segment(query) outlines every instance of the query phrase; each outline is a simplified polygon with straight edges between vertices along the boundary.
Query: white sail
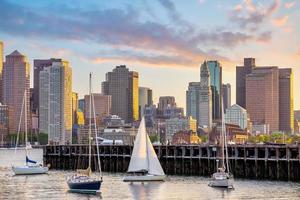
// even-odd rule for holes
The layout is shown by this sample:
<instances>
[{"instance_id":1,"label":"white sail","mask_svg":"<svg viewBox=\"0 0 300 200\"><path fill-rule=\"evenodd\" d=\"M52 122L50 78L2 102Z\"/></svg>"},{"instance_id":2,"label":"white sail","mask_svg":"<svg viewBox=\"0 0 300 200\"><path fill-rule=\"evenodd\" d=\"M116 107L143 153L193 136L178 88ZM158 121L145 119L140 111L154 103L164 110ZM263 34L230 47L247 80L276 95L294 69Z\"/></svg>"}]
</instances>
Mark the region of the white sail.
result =
<instances>
[{"instance_id":1,"label":"white sail","mask_svg":"<svg viewBox=\"0 0 300 200\"><path fill-rule=\"evenodd\" d=\"M149 134L146 134L147 142L147 151L149 164L148 169L148 173L152 175L165 175L165 174L162 168L155 151L148 135Z\"/></svg>"},{"instance_id":2,"label":"white sail","mask_svg":"<svg viewBox=\"0 0 300 200\"><path fill-rule=\"evenodd\" d=\"M134 144L133 153L132 151L131 159L129 165L128 172L135 172L144 171L148 171L148 158L147 154L146 135L146 130L145 125L144 118L142 118L139 128Z\"/></svg>"}]
</instances>

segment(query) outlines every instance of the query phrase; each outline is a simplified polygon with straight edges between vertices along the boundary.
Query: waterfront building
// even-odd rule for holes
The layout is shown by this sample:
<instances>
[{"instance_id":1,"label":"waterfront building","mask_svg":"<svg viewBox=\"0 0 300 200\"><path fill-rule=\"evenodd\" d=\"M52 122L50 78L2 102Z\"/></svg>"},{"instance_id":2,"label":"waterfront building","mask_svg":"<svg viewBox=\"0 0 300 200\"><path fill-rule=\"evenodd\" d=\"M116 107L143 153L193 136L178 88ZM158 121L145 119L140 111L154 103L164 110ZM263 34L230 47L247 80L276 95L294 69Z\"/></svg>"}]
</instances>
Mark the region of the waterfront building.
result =
<instances>
[{"instance_id":1,"label":"waterfront building","mask_svg":"<svg viewBox=\"0 0 300 200\"><path fill-rule=\"evenodd\" d=\"M19 122L21 114L23 100L25 91L26 91L26 97L24 106L28 107L27 108L27 127L30 128L30 101L29 102L30 94L30 66L27 60L27 57L23 55L16 50L10 54L6 56L6 61L4 62L3 71L3 104L8 106L11 113L9 121L9 133L18 133ZM23 121L20 125L20 131L24 133L25 127L24 119L25 113L23 115Z\"/></svg>"},{"instance_id":2,"label":"waterfront building","mask_svg":"<svg viewBox=\"0 0 300 200\"><path fill-rule=\"evenodd\" d=\"M256 135L261 134L269 134L270 132L270 128L269 124L263 124L253 123L252 126L252 134Z\"/></svg>"},{"instance_id":3,"label":"waterfront building","mask_svg":"<svg viewBox=\"0 0 300 200\"><path fill-rule=\"evenodd\" d=\"M192 132L197 132L197 121L191 117L187 117L189 118L174 118L168 119L165 121L166 131L166 141L172 141L172 138L174 134L180 131L189 130L194 131Z\"/></svg>"},{"instance_id":4,"label":"waterfront building","mask_svg":"<svg viewBox=\"0 0 300 200\"><path fill-rule=\"evenodd\" d=\"M209 70L210 82L211 91L212 99L212 119L215 120L221 119L222 111L222 68L221 64L217 61L206 61L207 66ZM201 71L200 73L200 77L202 78L201 75Z\"/></svg>"},{"instance_id":5,"label":"waterfront building","mask_svg":"<svg viewBox=\"0 0 300 200\"><path fill-rule=\"evenodd\" d=\"M181 145L196 144L200 144L201 142L201 138L194 132L190 130L186 131L180 131L174 134L172 138L172 145Z\"/></svg>"},{"instance_id":6,"label":"waterfront building","mask_svg":"<svg viewBox=\"0 0 300 200\"><path fill-rule=\"evenodd\" d=\"M95 107L92 106L91 110L95 112L97 125L101 124L101 123L103 119L111 114L111 96L109 95L105 95L98 93L93 93L92 96L94 101L94 105ZM84 106L85 104L85 110L84 114L86 123L88 123L90 114L89 115L90 105L90 95L85 95L84 97L85 101ZM91 113L92 119L92 124L94 119L93 114L95 113Z\"/></svg>"},{"instance_id":7,"label":"waterfront building","mask_svg":"<svg viewBox=\"0 0 300 200\"><path fill-rule=\"evenodd\" d=\"M104 127L105 126L123 126L125 125L125 121L123 119L116 115L112 115L105 117L103 120Z\"/></svg>"},{"instance_id":8,"label":"waterfront building","mask_svg":"<svg viewBox=\"0 0 300 200\"><path fill-rule=\"evenodd\" d=\"M2 41L0 41L0 104L3 100L3 87L2 89L3 85L2 81L3 77L2 79L3 64L4 60L3 59L4 53L3 51L4 45Z\"/></svg>"},{"instance_id":9,"label":"waterfront building","mask_svg":"<svg viewBox=\"0 0 300 200\"><path fill-rule=\"evenodd\" d=\"M293 83L293 72L291 68L280 68L279 71L279 130L288 133L293 133L294 131L294 105L293 88L294 90Z\"/></svg>"},{"instance_id":10,"label":"waterfront building","mask_svg":"<svg viewBox=\"0 0 300 200\"><path fill-rule=\"evenodd\" d=\"M120 125L122 126L108 126L103 129L100 133L100 137L107 140L112 140L113 142L117 140L121 141L126 145L133 145L134 143L134 141L138 131L138 129L132 126L124 125Z\"/></svg>"},{"instance_id":11,"label":"waterfront building","mask_svg":"<svg viewBox=\"0 0 300 200\"><path fill-rule=\"evenodd\" d=\"M199 120L198 125L204 128L206 128L210 129L212 126L212 94L210 84L211 83L210 78L210 72L208 68L207 62L205 61L201 66L201 77L200 86L199 105Z\"/></svg>"},{"instance_id":12,"label":"waterfront building","mask_svg":"<svg viewBox=\"0 0 300 200\"><path fill-rule=\"evenodd\" d=\"M39 83L39 132L48 133L48 144L70 144L72 141L72 74L72 70L68 62L63 60L59 59L61 61L53 62L52 61L52 65L47 67L40 71L39 78L40 78Z\"/></svg>"},{"instance_id":13,"label":"waterfront building","mask_svg":"<svg viewBox=\"0 0 300 200\"><path fill-rule=\"evenodd\" d=\"M231 105L231 86L228 82L227 84L222 84L222 95L224 107L224 111L226 111L228 107L229 108Z\"/></svg>"},{"instance_id":14,"label":"waterfront building","mask_svg":"<svg viewBox=\"0 0 300 200\"><path fill-rule=\"evenodd\" d=\"M200 116L199 112L200 112L199 108L200 102L200 82L190 82L188 88L188 89L186 92L186 116L188 117L190 116L197 120L198 123L200 120Z\"/></svg>"},{"instance_id":15,"label":"waterfront building","mask_svg":"<svg viewBox=\"0 0 300 200\"><path fill-rule=\"evenodd\" d=\"M255 58L244 58L244 66L236 66L236 104L244 108L246 108L246 78L247 74L251 74L253 69L255 68Z\"/></svg>"},{"instance_id":16,"label":"waterfront building","mask_svg":"<svg viewBox=\"0 0 300 200\"><path fill-rule=\"evenodd\" d=\"M144 110L146 106L150 106L153 105L152 92L153 91L149 88L143 87L139 87L139 119L141 119L141 118L144 114Z\"/></svg>"},{"instance_id":17,"label":"waterfront building","mask_svg":"<svg viewBox=\"0 0 300 200\"><path fill-rule=\"evenodd\" d=\"M246 76L246 109L250 116L251 121L255 124L268 124L271 132L278 131L279 129L279 94L278 67L257 67L252 70L252 73Z\"/></svg>"},{"instance_id":18,"label":"waterfront building","mask_svg":"<svg viewBox=\"0 0 300 200\"><path fill-rule=\"evenodd\" d=\"M236 104L235 104L227 108L225 116L225 122L227 123L239 125L240 128L244 130L245 128L246 130L249 122L249 119L247 111L242 107Z\"/></svg>"},{"instance_id":19,"label":"waterfront building","mask_svg":"<svg viewBox=\"0 0 300 200\"><path fill-rule=\"evenodd\" d=\"M0 145L2 145L2 146L9 143L8 138L9 140L9 109L7 105L2 105L0 102Z\"/></svg>"},{"instance_id":20,"label":"waterfront building","mask_svg":"<svg viewBox=\"0 0 300 200\"><path fill-rule=\"evenodd\" d=\"M113 115L117 115L124 119L128 123L138 120L139 116L138 109L138 96L139 98L138 82L139 76L137 72L130 71L125 65L121 65L116 67L113 71L106 74L106 81L102 83L102 93L106 95L111 95L111 102L112 100L111 108L111 112Z\"/></svg>"},{"instance_id":21,"label":"waterfront building","mask_svg":"<svg viewBox=\"0 0 300 200\"><path fill-rule=\"evenodd\" d=\"M79 126L77 130L77 143L80 144L89 144L89 138L88 140L89 130L89 125L82 125L84 126ZM93 139L92 140L92 144L96 144L95 139L93 138L97 138L95 136L95 128L94 124L92 124L91 129L91 134ZM97 135L101 134L100 133L100 131L98 128L97 130Z\"/></svg>"}]
</instances>

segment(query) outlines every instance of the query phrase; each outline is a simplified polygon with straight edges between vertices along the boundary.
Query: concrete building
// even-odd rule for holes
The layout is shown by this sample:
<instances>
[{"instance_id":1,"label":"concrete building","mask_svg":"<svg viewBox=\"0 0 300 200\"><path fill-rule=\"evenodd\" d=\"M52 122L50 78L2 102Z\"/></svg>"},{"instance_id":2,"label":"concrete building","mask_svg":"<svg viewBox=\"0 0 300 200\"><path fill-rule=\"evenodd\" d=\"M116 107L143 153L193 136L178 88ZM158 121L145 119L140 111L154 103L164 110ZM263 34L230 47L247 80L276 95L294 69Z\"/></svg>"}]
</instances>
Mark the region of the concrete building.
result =
<instances>
[{"instance_id":1,"label":"concrete building","mask_svg":"<svg viewBox=\"0 0 300 200\"><path fill-rule=\"evenodd\" d=\"M279 69L279 130L288 133L293 133L294 131L294 100L293 89L294 89L293 85L293 81L294 77L293 72L291 68L283 68Z\"/></svg>"},{"instance_id":2,"label":"concrete building","mask_svg":"<svg viewBox=\"0 0 300 200\"><path fill-rule=\"evenodd\" d=\"M3 98L3 88L2 79L3 63L4 62L3 58L4 54L3 50L4 46L3 48L4 45L2 41L0 41L0 102L2 102Z\"/></svg>"},{"instance_id":3,"label":"concrete building","mask_svg":"<svg viewBox=\"0 0 300 200\"><path fill-rule=\"evenodd\" d=\"M279 130L279 85L278 76L279 72L277 67L258 67L253 69L251 74L246 75L246 109L250 116L251 121L254 124L265 124L269 125L271 133Z\"/></svg>"},{"instance_id":4,"label":"concrete building","mask_svg":"<svg viewBox=\"0 0 300 200\"><path fill-rule=\"evenodd\" d=\"M162 112L162 115L159 115L160 118L168 119L173 118L180 118L184 116L184 109L180 107L173 107L169 106L165 108L164 108Z\"/></svg>"},{"instance_id":5,"label":"concrete building","mask_svg":"<svg viewBox=\"0 0 300 200\"><path fill-rule=\"evenodd\" d=\"M119 140L123 141L123 144L128 145L133 145L134 143L135 138L138 131L139 130L131 126L126 126L126 125L124 126L108 126L102 131L101 131L100 135L103 139L110 140L114 141Z\"/></svg>"},{"instance_id":6,"label":"concrete building","mask_svg":"<svg viewBox=\"0 0 300 200\"><path fill-rule=\"evenodd\" d=\"M80 109L84 114L85 110L85 99L79 99L78 102L78 109Z\"/></svg>"},{"instance_id":7,"label":"concrete building","mask_svg":"<svg viewBox=\"0 0 300 200\"><path fill-rule=\"evenodd\" d=\"M72 92L72 119L73 125L76 124L78 124L77 114L78 110L78 93L74 92Z\"/></svg>"},{"instance_id":8,"label":"concrete building","mask_svg":"<svg viewBox=\"0 0 300 200\"><path fill-rule=\"evenodd\" d=\"M9 109L7 105L2 105L0 102L0 145L3 146L8 144L9 143L8 139L9 139L8 135L9 137Z\"/></svg>"},{"instance_id":9,"label":"concrete building","mask_svg":"<svg viewBox=\"0 0 300 200\"><path fill-rule=\"evenodd\" d=\"M151 106L153 103L152 94L152 90L149 88L143 87L139 87L139 119L141 119L141 118L144 114L144 110L146 106Z\"/></svg>"},{"instance_id":10,"label":"concrete building","mask_svg":"<svg viewBox=\"0 0 300 200\"><path fill-rule=\"evenodd\" d=\"M130 71L125 65L121 65L116 67L113 71L106 74L106 81L102 83L102 93L106 95L111 95L112 103L111 109L112 114L117 115L124 119L126 122L130 122L137 121L139 117L138 108L138 99L139 95L138 86L138 80L139 76L137 72Z\"/></svg>"},{"instance_id":11,"label":"concrete building","mask_svg":"<svg viewBox=\"0 0 300 200\"><path fill-rule=\"evenodd\" d=\"M10 54L6 56L6 61L4 62L3 71L3 104L8 106L12 114L9 120L9 129L10 133L18 133L19 120L21 115L22 105L25 90L26 92L25 106L27 107L27 126L30 130L30 99L29 101L30 95L30 67L26 57L16 50ZM25 113L22 118L23 120L20 131L24 133L25 127L24 119Z\"/></svg>"},{"instance_id":12,"label":"concrete building","mask_svg":"<svg viewBox=\"0 0 300 200\"><path fill-rule=\"evenodd\" d=\"M252 127L252 134L256 135L261 134L269 134L270 132L270 128L269 124L253 124Z\"/></svg>"},{"instance_id":13,"label":"concrete building","mask_svg":"<svg viewBox=\"0 0 300 200\"><path fill-rule=\"evenodd\" d=\"M188 89L186 92L186 116L188 117L190 116L197 120L198 123L200 120L200 115L199 111L200 99L200 82L190 82L188 88Z\"/></svg>"},{"instance_id":14,"label":"concrete building","mask_svg":"<svg viewBox=\"0 0 300 200\"><path fill-rule=\"evenodd\" d=\"M246 76L247 74L251 74L253 69L255 68L255 58L244 58L244 66L236 66L236 104L244 108L246 108Z\"/></svg>"},{"instance_id":15,"label":"concrete building","mask_svg":"<svg viewBox=\"0 0 300 200\"><path fill-rule=\"evenodd\" d=\"M228 107L229 108L231 105L231 86L228 82L227 84L222 84L222 94L224 107L224 111L226 111Z\"/></svg>"},{"instance_id":16,"label":"concrete building","mask_svg":"<svg viewBox=\"0 0 300 200\"><path fill-rule=\"evenodd\" d=\"M48 134L48 144L68 144L72 142L72 75L72 70L67 61L62 60L57 62L53 62L51 66L44 68L44 70L40 71L39 78L40 76L39 85L39 131Z\"/></svg>"},{"instance_id":17,"label":"concrete building","mask_svg":"<svg viewBox=\"0 0 300 200\"><path fill-rule=\"evenodd\" d=\"M242 107L236 104L235 104L227 108L225 116L225 122L227 123L239 125L240 128L244 130L245 128L246 130L248 125L249 119L248 115L247 110Z\"/></svg>"},{"instance_id":18,"label":"concrete building","mask_svg":"<svg viewBox=\"0 0 300 200\"><path fill-rule=\"evenodd\" d=\"M157 117L157 109L155 105L149 105L151 106L146 106L144 110L144 114L146 127L154 127L155 120Z\"/></svg>"},{"instance_id":19,"label":"concrete building","mask_svg":"<svg viewBox=\"0 0 300 200\"><path fill-rule=\"evenodd\" d=\"M222 111L222 68L221 64L217 61L207 61L206 63L209 70L210 82L211 91L212 95L212 116L213 120L216 120L221 119ZM200 76L201 78L201 73Z\"/></svg>"},{"instance_id":20,"label":"concrete building","mask_svg":"<svg viewBox=\"0 0 300 200\"><path fill-rule=\"evenodd\" d=\"M185 131L185 130L189 131L190 130L195 133L197 132L197 121L191 117L187 118L175 118L167 119L165 123L166 123L166 141L172 141L172 138L174 134L180 131Z\"/></svg>"},{"instance_id":21,"label":"concrete building","mask_svg":"<svg viewBox=\"0 0 300 200\"><path fill-rule=\"evenodd\" d=\"M192 131L179 131L173 135L172 142L173 145L183 145L196 144L200 144L201 142L201 140L197 134L198 133L196 133Z\"/></svg>"},{"instance_id":22,"label":"concrete building","mask_svg":"<svg viewBox=\"0 0 300 200\"><path fill-rule=\"evenodd\" d=\"M102 121L103 119L111 114L111 96L109 95L105 95L98 93L93 93L92 96L93 101L94 99L94 104L95 108L94 109L92 105L91 111L95 110L95 112L97 124L98 126ZM84 96L85 104L85 110L84 114L86 123L87 125L89 120L90 100L90 95L86 95ZM91 115L94 120L93 111ZM92 121L93 124L93 120Z\"/></svg>"},{"instance_id":23,"label":"concrete building","mask_svg":"<svg viewBox=\"0 0 300 200\"><path fill-rule=\"evenodd\" d=\"M175 97L173 96L161 96L160 98L159 96L158 110L161 112L163 112L164 109L168 107L176 107Z\"/></svg>"},{"instance_id":24,"label":"concrete building","mask_svg":"<svg viewBox=\"0 0 300 200\"><path fill-rule=\"evenodd\" d=\"M210 84L211 83L210 78L210 72L208 68L207 62L205 61L201 66L201 77L200 86L199 105L199 120L198 125L202 127L210 129L212 125L212 108L212 94Z\"/></svg>"}]
</instances>

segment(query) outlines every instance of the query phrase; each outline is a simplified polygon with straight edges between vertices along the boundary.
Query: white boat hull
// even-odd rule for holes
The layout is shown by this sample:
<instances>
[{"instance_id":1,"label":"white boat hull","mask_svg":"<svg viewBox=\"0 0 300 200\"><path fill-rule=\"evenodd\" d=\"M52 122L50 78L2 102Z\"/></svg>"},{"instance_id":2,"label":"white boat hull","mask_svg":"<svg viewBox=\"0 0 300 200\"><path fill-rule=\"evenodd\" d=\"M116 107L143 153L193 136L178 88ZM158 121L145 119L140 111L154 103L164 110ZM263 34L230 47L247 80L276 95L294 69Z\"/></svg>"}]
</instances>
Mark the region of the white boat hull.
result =
<instances>
[{"instance_id":1,"label":"white boat hull","mask_svg":"<svg viewBox=\"0 0 300 200\"><path fill-rule=\"evenodd\" d=\"M125 176L123 179L124 182L140 182L161 181L165 181L166 177L165 175L127 175L129 176Z\"/></svg>"},{"instance_id":2,"label":"white boat hull","mask_svg":"<svg viewBox=\"0 0 300 200\"><path fill-rule=\"evenodd\" d=\"M234 181L231 177L230 179L215 179L211 180L211 183L210 181L209 186L214 187L222 187L229 188L233 188L233 185Z\"/></svg>"},{"instance_id":3,"label":"white boat hull","mask_svg":"<svg viewBox=\"0 0 300 200\"><path fill-rule=\"evenodd\" d=\"M37 166L13 166L12 169L15 175L30 175L39 174L43 174L47 173L49 169L47 168L49 167Z\"/></svg>"}]
</instances>

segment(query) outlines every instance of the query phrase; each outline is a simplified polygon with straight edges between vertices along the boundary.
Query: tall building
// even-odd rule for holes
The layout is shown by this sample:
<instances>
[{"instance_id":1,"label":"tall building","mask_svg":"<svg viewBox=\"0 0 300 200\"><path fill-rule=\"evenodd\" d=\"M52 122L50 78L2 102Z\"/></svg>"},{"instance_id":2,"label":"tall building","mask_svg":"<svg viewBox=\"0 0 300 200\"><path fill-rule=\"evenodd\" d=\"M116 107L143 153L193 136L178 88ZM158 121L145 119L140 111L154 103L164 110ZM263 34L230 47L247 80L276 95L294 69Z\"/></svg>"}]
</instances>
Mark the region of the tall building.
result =
<instances>
[{"instance_id":1,"label":"tall building","mask_svg":"<svg viewBox=\"0 0 300 200\"><path fill-rule=\"evenodd\" d=\"M239 125L240 128L244 130L245 129L248 127L249 117L247 112L246 109L245 109L240 106L236 104L235 104L227 108L225 116L225 122L228 123L232 124Z\"/></svg>"},{"instance_id":2,"label":"tall building","mask_svg":"<svg viewBox=\"0 0 300 200\"><path fill-rule=\"evenodd\" d=\"M85 99L79 99L78 102L78 107L84 114L85 108Z\"/></svg>"},{"instance_id":3,"label":"tall building","mask_svg":"<svg viewBox=\"0 0 300 200\"><path fill-rule=\"evenodd\" d=\"M221 64L217 61L208 61L206 62L209 70L210 80L210 84L212 95L212 116L213 120L221 119L222 109L222 68Z\"/></svg>"},{"instance_id":4,"label":"tall building","mask_svg":"<svg viewBox=\"0 0 300 200\"><path fill-rule=\"evenodd\" d=\"M188 88L188 89L186 92L186 116L189 117L191 116L192 117L197 120L198 123L200 120L199 106L200 86L200 82L190 82Z\"/></svg>"},{"instance_id":5,"label":"tall building","mask_svg":"<svg viewBox=\"0 0 300 200\"><path fill-rule=\"evenodd\" d=\"M0 102L0 145L2 145L2 146L9 143L8 139L9 133L9 113L10 115L9 109L7 105L2 105Z\"/></svg>"},{"instance_id":6,"label":"tall building","mask_svg":"<svg viewBox=\"0 0 300 200\"><path fill-rule=\"evenodd\" d=\"M222 92L223 100L224 108L224 112L227 111L225 110L231 106L231 86L228 82L227 84L222 84Z\"/></svg>"},{"instance_id":7,"label":"tall building","mask_svg":"<svg viewBox=\"0 0 300 200\"><path fill-rule=\"evenodd\" d=\"M291 68L282 68L280 69L279 70L279 130L282 131L289 133L293 133L294 131L294 110L293 83L293 72Z\"/></svg>"},{"instance_id":8,"label":"tall building","mask_svg":"<svg viewBox=\"0 0 300 200\"><path fill-rule=\"evenodd\" d=\"M78 113L78 93L74 92L72 92L72 120L73 124L78 124L77 111Z\"/></svg>"},{"instance_id":9,"label":"tall building","mask_svg":"<svg viewBox=\"0 0 300 200\"><path fill-rule=\"evenodd\" d=\"M106 74L106 81L102 83L102 93L106 95L110 95L112 100L112 111L111 109L112 114L117 115L124 119L126 122L130 122L137 121L139 117L138 108L138 99L139 95L138 84L138 80L139 76L137 72L130 71L125 65L121 65L116 67L113 71Z\"/></svg>"},{"instance_id":10,"label":"tall building","mask_svg":"<svg viewBox=\"0 0 300 200\"><path fill-rule=\"evenodd\" d=\"M246 75L246 109L250 116L250 118L254 125L259 124L264 124L269 125L270 132L279 131L279 83L278 78L279 72L277 67L258 67L253 69L251 74Z\"/></svg>"},{"instance_id":11,"label":"tall building","mask_svg":"<svg viewBox=\"0 0 300 200\"><path fill-rule=\"evenodd\" d=\"M9 129L10 133L17 133L19 124L19 120L21 115L22 105L25 90L26 93L25 105L27 109L27 127L30 128L30 111L29 113L30 108L29 104L30 92L30 67L26 57L16 50L10 54L6 56L6 60L3 67L3 104L8 106L12 114L9 120ZM25 112L22 117L23 121L20 128L21 132L24 132L25 128L25 124L24 122L25 116Z\"/></svg>"},{"instance_id":12,"label":"tall building","mask_svg":"<svg viewBox=\"0 0 300 200\"><path fill-rule=\"evenodd\" d=\"M44 70L46 68L52 65L53 62L62 62L62 59L58 59L52 58L50 59L35 59L34 62L34 80L33 85L34 83L33 96L33 103L32 108L33 112L38 113L39 103L39 76L40 72Z\"/></svg>"},{"instance_id":13,"label":"tall building","mask_svg":"<svg viewBox=\"0 0 300 200\"><path fill-rule=\"evenodd\" d=\"M236 104L240 105L241 107L246 108L246 76L247 74L251 74L253 69L255 68L255 58L244 58L244 66L237 66L236 69Z\"/></svg>"},{"instance_id":14,"label":"tall building","mask_svg":"<svg viewBox=\"0 0 300 200\"><path fill-rule=\"evenodd\" d=\"M146 106L151 106L153 103L152 94L152 90L150 88L144 87L139 87L139 116L140 120L141 118L144 114L144 110Z\"/></svg>"},{"instance_id":15,"label":"tall building","mask_svg":"<svg viewBox=\"0 0 300 200\"><path fill-rule=\"evenodd\" d=\"M199 105L199 120L198 125L202 127L205 127L210 129L212 125L212 93L210 85L210 72L208 68L207 62L205 61L201 66L201 75L200 86Z\"/></svg>"},{"instance_id":16,"label":"tall building","mask_svg":"<svg viewBox=\"0 0 300 200\"><path fill-rule=\"evenodd\" d=\"M52 65L45 68L44 70L40 71L39 78L40 78L39 83L39 131L48 134L48 144L65 144L72 143L72 76L72 70L67 61L62 60L57 62L52 62Z\"/></svg>"},{"instance_id":17,"label":"tall building","mask_svg":"<svg viewBox=\"0 0 300 200\"><path fill-rule=\"evenodd\" d=\"M2 78L3 64L4 60L3 62L3 43L4 42L0 41L0 102L2 102L3 98L3 93L2 82Z\"/></svg>"},{"instance_id":18,"label":"tall building","mask_svg":"<svg viewBox=\"0 0 300 200\"><path fill-rule=\"evenodd\" d=\"M95 106L94 110L92 105L92 111L95 110L96 120L99 125L100 121L111 114L111 96L109 95L105 95L97 93L93 93L92 96L94 100L94 106ZM90 102L90 95L86 95L84 96L85 104L85 110L84 114L86 122L87 123L89 122L89 118ZM93 112L91 115L93 120ZM93 103L92 104L93 106Z\"/></svg>"},{"instance_id":19,"label":"tall building","mask_svg":"<svg viewBox=\"0 0 300 200\"><path fill-rule=\"evenodd\" d=\"M159 97L158 109L159 111L163 111L165 108L170 107L176 107L175 97L173 96L163 96Z\"/></svg>"}]
</instances>

